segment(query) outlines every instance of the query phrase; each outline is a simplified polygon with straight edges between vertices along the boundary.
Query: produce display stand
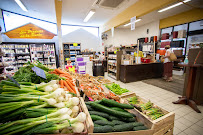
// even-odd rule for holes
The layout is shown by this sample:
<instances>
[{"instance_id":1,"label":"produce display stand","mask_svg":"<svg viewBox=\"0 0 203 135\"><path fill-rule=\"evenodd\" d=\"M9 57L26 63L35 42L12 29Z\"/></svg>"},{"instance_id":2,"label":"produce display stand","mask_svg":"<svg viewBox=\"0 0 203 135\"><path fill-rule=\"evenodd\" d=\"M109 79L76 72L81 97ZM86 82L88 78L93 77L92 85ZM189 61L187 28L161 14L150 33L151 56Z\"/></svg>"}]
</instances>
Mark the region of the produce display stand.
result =
<instances>
[{"instance_id":1,"label":"produce display stand","mask_svg":"<svg viewBox=\"0 0 203 135\"><path fill-rule=\"evenodd\" d=\"M117 51L116 54L112 51L110 52L108 52L108 56L107 61L108 59L107 64L107 68L108 76L116 80L119 80L120 74L119 76L120 72L121 58L121 57L123 53L122 51ZM110 67L114 67L112 68L110 70Z\"/></svg>"},{"instance_id":2,"label":"produce display stand","mask_svg":"<svg viewBox=\"0 0 203 135\"><path fill-rule=\"evenodd\" d=\"M151 127L152 130L154 130L154 134L152 135L173 135L174 122L175 114L174 112L169 112L159 107L158 107L165 115L155 120L150 119L149 117L135 108L134 109L132 112L133 113L136 115L137 119L149 127ZM136 94L132 92L133 93L126 94L122 96L121 97L121 103L127 103L129 102L125 99L132 97L137 95ZM145 103L148 101L138 96L141 101Z\"/></svg>"}]
</instances>

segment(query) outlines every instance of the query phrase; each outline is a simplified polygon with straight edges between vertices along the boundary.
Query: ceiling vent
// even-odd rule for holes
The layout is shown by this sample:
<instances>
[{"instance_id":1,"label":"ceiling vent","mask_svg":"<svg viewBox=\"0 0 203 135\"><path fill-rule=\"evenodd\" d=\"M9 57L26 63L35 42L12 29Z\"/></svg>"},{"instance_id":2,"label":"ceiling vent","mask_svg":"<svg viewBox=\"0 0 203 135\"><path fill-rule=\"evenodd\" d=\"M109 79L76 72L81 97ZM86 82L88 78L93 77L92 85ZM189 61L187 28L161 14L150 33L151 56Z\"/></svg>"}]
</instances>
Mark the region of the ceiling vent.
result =
<instances>
[{"instance_id":1,"label":"ceiling vent","mask_svg":"<svg viewBox=\"0 0 203 135\"><path fill-rule=\"evenodd\" d=\"M126 2L129 0L96 0L94 4L92 5L95 6L102 8L115 9L116 9L120 7Z\"/></svg>"}]
</instances>

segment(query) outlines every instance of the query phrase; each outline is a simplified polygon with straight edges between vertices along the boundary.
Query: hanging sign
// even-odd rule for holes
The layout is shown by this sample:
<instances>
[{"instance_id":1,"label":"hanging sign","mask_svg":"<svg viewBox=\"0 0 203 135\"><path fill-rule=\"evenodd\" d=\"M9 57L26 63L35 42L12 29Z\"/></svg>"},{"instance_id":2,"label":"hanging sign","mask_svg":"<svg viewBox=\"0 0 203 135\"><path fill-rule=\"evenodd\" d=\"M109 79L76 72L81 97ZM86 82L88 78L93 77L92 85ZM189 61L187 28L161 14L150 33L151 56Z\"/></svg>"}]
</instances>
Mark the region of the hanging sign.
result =
<instances>
[{"instance_id":1,"label":"hanging sign","mask_svg":"<svg viewBox=\"0 0 203 135\"><path fill-rule=\"evenodd\" d=\"M113 38L114 35L114 27L111 28L112 36Z\"/></svg>"},{"instance_id":2,"label":"hanging sign","mask_svg":"<svg viewBox=\"0 0 203 135\"><path fill-rule=\"evenodd\" d=\"M78 43L73 43L73 46L78 46Z\"/></svg>"},{"instance_id":3,"label":"hanging sign","mask_svg":"<svg viewBox=\"0 0 203 135\"><path fill-rule=\"evenodd\" d=\"M36 73L36 75L41 77L45 79L46 79L46 76L44 70L42 70L42 69L35 66L31 69Z\"/></svg>"},{"instance_id":4,"label":"hanging sign","mask_svg":"<svg viewBox=\"0 0 203 135\"><path fill-rule=\"evenodd\" d=\"M56 37L56 35L50 32L35 25L31 23L27 24L23 26L17 28L13 30L8 31L4 33L6 35L10 38L14 38L29 39L52 39L55 35Z\"/></svg>"},{"instance_id":5,"label":"hanging sign","mask_svg":"<svg viewBox=\"0 0 203 135\"><path fill-rule=\"evenodd\" d=\"M136 17L137 16L131 18L131 30L134 30L135 29L135 25Z\"/></svg>"}]
</instances>

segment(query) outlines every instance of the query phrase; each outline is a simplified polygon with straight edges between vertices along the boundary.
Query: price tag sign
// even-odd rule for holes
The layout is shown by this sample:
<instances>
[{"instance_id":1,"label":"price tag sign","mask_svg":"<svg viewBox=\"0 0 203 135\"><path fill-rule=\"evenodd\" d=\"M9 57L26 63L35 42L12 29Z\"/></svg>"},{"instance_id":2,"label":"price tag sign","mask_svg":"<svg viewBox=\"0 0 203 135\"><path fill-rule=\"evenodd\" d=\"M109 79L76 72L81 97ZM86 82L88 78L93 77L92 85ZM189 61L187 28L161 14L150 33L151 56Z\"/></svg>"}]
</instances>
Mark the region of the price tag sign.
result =
<instances>
[{"instance_id":1,"label":"price tag sign","mask_svg":"<svg viewBox=\"0 0 203 135\"><path fill-rule=\"evenodd\" d=\"M70 58L66 58L66 61L70 60L68 59Z\"/></svg>"},{"instance_id":2,"label":"price tag sign","mask_svg":"<svg viewBox=\"0 0 203 135\"><path fill-rule=\"evenodd\" d=\"M137 16L131 18L131 30L135 30L135 25L136 17Z\"/></svg>"},{"instance_id":3,"label":"price tag sign","mask_svg":"<svg viewBox=\"0 0 203 135\"><path fill-rule=\"evenodd\" d=\"M78 46L78 43L73 43L73 46Z\"/></svg>"},{"instance_id":4,"label":"price tag sign","mask_svg":"<svg viewBox=\"0 0 203 135\"><path fill-rule=\"evenodd\" d=\"M115 55L117 51L114 51L114 53Z\"/></svg>"},{"instance_id":5,"label":"price tag sign","mask_svg":"<svg viewBox=\"0 0 203 135\"><path fill-rule=\"evenodd\" d=\"M5 75L11 80L20 88L20 84L13 78L9 75Z\"/></svg>"},{"instance_id":6,"label":"price tag sign","mask_svg":"<svg viewBox=\"0 0 203 135\"><path fill-rule=\"evenodd\" d=\"M42 69L35 66L31 69L37 74L35 75L37 75L45 79L46 79L46 76L44 70L42 70Z\"/></svg>"}]
</instances>

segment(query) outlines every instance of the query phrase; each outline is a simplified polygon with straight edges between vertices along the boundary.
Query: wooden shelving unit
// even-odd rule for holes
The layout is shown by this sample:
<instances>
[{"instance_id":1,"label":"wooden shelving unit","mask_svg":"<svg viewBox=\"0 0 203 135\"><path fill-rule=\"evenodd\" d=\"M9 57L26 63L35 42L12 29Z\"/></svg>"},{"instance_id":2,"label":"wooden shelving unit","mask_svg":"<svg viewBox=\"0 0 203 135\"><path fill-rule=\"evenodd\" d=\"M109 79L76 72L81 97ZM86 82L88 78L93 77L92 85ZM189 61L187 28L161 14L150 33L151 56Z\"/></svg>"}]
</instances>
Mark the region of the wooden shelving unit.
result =
<instances>
[{"instance_id":1,"label":"wooden shelving unit","mask_svg":"<svg viewBox=\"0 0 203 135\"><path fill-rule=\"evenodd\" d=\"M108 76L116 80L119 80L120 73L121 57L123 53L123 51L117 51L115 55L114 52L108 52L107 55L107 68Z\"/></svg>"},{"instance_id":2,"label":"wooden shelving unit","mask_svg":"<svg viewBox=\"0 0 203 135\"><path fill-rule=\"evenodd\" d=\"M63 43L63 48L64 58L64 62L65 66L67 63L67 58L70 58L68 59L72 61L70 62L73 62L74 65L75 61L76 55L80 55L81 53L81 43L77 43L77 46L74 46L74 43Z\"/></svg>"}]
</instances>

